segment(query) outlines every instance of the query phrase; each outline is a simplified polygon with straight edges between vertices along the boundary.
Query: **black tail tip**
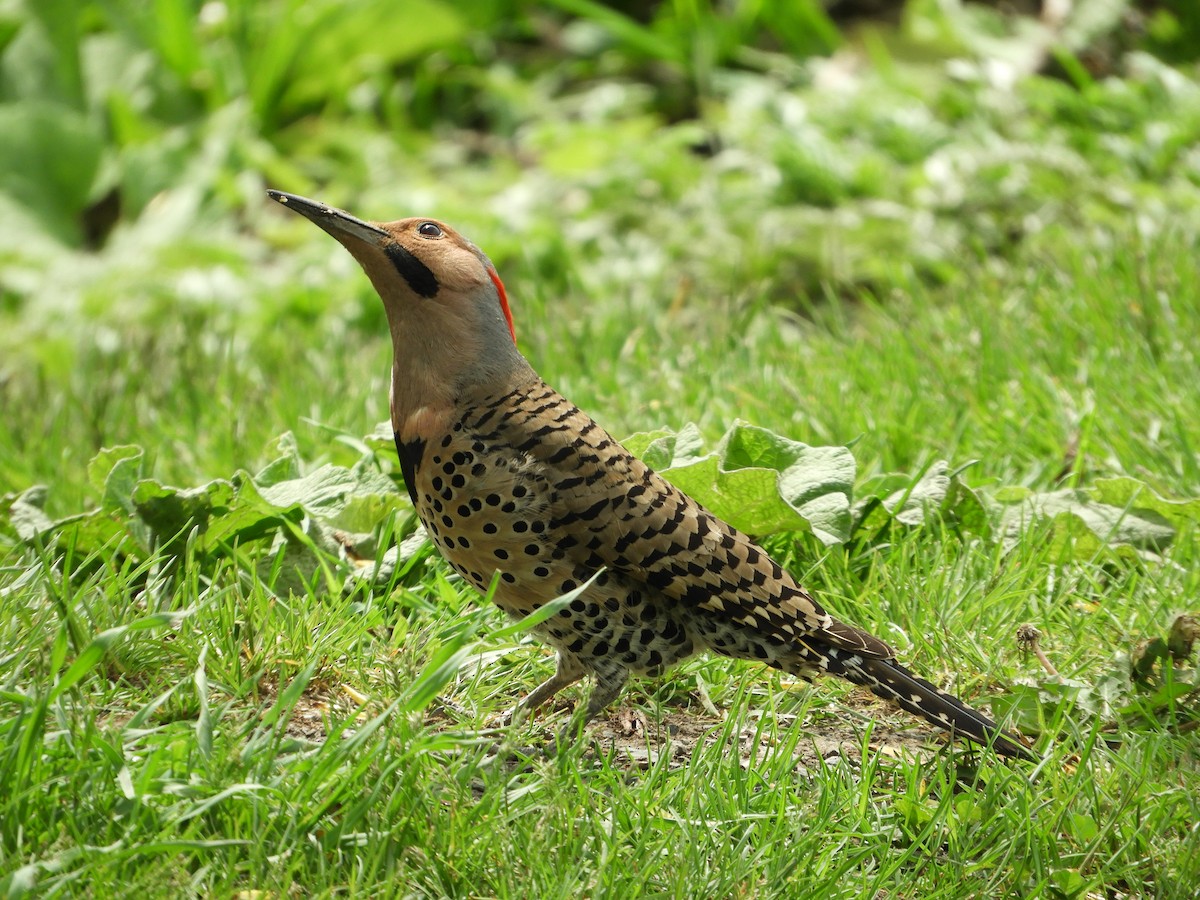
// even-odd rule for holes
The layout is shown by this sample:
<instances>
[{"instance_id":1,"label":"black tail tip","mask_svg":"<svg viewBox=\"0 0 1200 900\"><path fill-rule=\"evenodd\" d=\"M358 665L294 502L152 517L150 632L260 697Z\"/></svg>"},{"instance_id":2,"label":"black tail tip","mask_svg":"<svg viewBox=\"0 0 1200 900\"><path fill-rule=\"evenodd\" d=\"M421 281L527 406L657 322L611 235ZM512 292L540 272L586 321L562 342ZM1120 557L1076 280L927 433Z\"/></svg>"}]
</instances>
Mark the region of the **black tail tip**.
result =
<instances>
[{"instance_id":1,"label":"black tail tip","mask_svg":"<svg viewBox=\"0 0 1200 900\"><path fill-rule=\"evenodd\" d=\"M991 749L998 754L1006 758L1020 760L1024 762L1040 762L1041 758L1036 754L1034 750L1015 735L1002 733L997 733L991 741Z\"/></svg>"}]
</instances>

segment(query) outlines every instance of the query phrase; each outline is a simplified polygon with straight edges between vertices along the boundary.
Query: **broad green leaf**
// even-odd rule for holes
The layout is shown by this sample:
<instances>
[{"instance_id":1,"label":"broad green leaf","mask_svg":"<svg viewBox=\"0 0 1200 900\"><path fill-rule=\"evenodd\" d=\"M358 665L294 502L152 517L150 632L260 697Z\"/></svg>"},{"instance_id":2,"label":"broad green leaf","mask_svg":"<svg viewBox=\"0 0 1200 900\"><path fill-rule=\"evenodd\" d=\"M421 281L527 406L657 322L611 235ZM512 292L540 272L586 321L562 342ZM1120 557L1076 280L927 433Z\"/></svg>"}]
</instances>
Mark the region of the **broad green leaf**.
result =
<instances>
[{"instance_id":1,"label":"broad green leaf","mask_svg":"<svg viewBox=\"0 0 1200 900\"><path fill-rule=\"evenodd\" d=\"M704 448L705 442L702 434L696 424L688 423L674 436L672 443L672 465L676 467L685 466L704 457ZM733 427L737 428L737 422Z\"/></svg>"},{"instance_id":2,"label":"broad green leaf","mask_svg":"<svg viewBox=\"0 0 1200 900\"><path fill-rule=\"evenodd\" d=\"M267 501L261 494L254 482L246 472L237 472L232 480L235 490L233 502L220 516L212 519L204 536L204 545L210 549L222 544L241 544L273 535L284 521L300 522L304 514L298 503L287 507L281 507Z\"/></svg>"},{"instance_id":3,"label":"broad green leaf","mask_svg":"<svg viewBox=\"0 0 1200 900\"><path fill-rule=\"evenodd\" d=\"M459 40L466 31L467 23L455 5L434 0L364 0L355 5L354 15L347 15L341 5L325 3L307 3L323 21L308 31L303 46L296 47L283 91L282 104L292 106L326 102L329 97L345 94L370 75ZM302 4L299 15L309 15ZM337 66L330 66L330 60L337 60Z\"/></svg>"},{"instance_id":4,"label":"broad green leaf","mask_svg":"<svg viewBox=\"0 0 1200 900\"><path fill-rule=\"evenodd\" d=\"M843 447L812 447L739 420L730 428L713 451L705 453L703 438L697 426L689 424L677 433L666 430L634 434L622 442L628 450L718 516L750 534L762 535L783 531L810 531L826 544L844 543L851 531L850 503L856 466L851 451Z\"/></svg>"},{"instance_id":5,"label":"broad green leaf","mask_svg":"<svg viewBox=\"0 0 1200 900\"><path fill-rule=\"evenodd\" d=\"M1074 898L1080 896L1088 885L1088 882L1077 869L1058 869L1050 872L1050 879L1058 896L1066 898Z\"/></svg>"},{"instance_id":6,"label":"broad green leaf","mask_svg":"<svg viewBox=\"0 0 1200 900\"><path fill-rule=\"evenodd\" d=\"M75 247L83 242L78 216L87 205L93 182L97 175L103 150L103 135L88 118L64 106L41 102L0 103L0 133L5 137L0 143L0 191L16 199L34 213L44 228L65 244ZM8 236L0 243L9 244L12 236Z\"/></svg>"},{"instance_id":7,"label":"broad green leaf","mask_svg":"<svg viewBox=\"0 0 1200 900\"><path fill-rule=\"evenodd\" d=\"M294 434L288 431L278 437L267 446L266 453L274 456L273 461L253 476L253 480L260 488L299 478L301 473L301 462Z\"/></svg>"},{"instance_id":8,"label":"broad green leaf","mask_svg":"<svg viewBox=\"0 0 1200 900\"><path fill-rule=\"evenodd\" d=\"M1036 685L1023 684L1014 685L1009 691L991 698L990 705L998 721L1005 722L1027 733L1036 734L1044 731L1076 701L1080 693L1088 689L1083 682L1059 678Z\"/></svg>"},{"instance_id":9,"label":"broad green leaf","mask_svg":"<svg viewBox=\"0 0 1200 900\"><path fill-rule=\"evenodd\" d=\"M149 550L148 535L138 519L124 514L119 511L98 509L90 512L65 518L54 523L53 527L58 545L71 547L77 557L97 552L130 554L136 556L144 556Z\"/></svg>"},{"instance_id":10,"label":"broad green leaf","mask_svg":"<svg viewBox=\"0 0 1200 900\"><path fill-rule=\"evenodd\" d=\"M670 468L685 465L702 455L704 440L698 428L693 423L688 423L678 433L664 428L649 432L637 433L622 441L623 446L651 468L660 473Z\"/></svg>"},{"instance_id":11,"label":"broad green leaf","mask_svg":"<svg viewBox=\"0 0 1200 900\"><path fill-rule=\"evenodd\" d=\"M6 494L0 498L0 529L22 541L30 542L53 528L54 522L43 511L50 490L44 485L35 485L18 494Z\"/></svg>"},{"instance_id":12,"label":"broad green leaf","mask_svg":"<svg viewBox=\"0 0 1200 900\"><path fill-rule=\"evenodd\" d=\"M951 484L941 507L941 515L943 520L965 532L990 539L992 532L991 517L987 507L978 493L966 485L957 476L951 476Z\"/></svg>"},{"instance_id":13,"label":"broad green leaf","mask_svg":"<svg viewBox=\"0 0 1200 900\"><path fill-rule=\"evenodd\" d=\"M1017 503L1026 499L1034 495L1034 492L1028 487L1017 485L1001 487L995 490L991 495L994 500L1001 503Z\"/></svg>"},{"instance_id":14,"label":"broad green leaf","mask_svg":"<svg viewBox=\"0 0 1200 900\"><path fill-rule=\"evenodd\" d=\"M109 448L104 448L89 461L87 470L90 483L102 496L101 506L105 509L122 511L131 514L135 511L132 496L136 484L142 477L144 450L138 445L122 445Z\"/></svg>"},{"instance_id":15,"label":"broad green leaf","mask_svg":"<svg viewBox=\"0 0 1200 900\"><path fill-rule=\"evenodd\" d=\"M1169 500L1162 497L1142 482L1129 476L1097 480L1086 492L1097 501L1110 506L1137 510L1141 516L1148 512L1156 514L1172 527L1178 528L1188 524L1200 523L1200 498L1185 500Z\"/></svg>"},{"instance_id":16,"label":"broad green leaf","mask_svg":"<svg viewBox=\"0 0 1200 900\"><path fill-rule=\"evenodd\" d=\"M643 460L646 464L660 473L674 467L682 467L700 459L703 454L704 439L697 426L689 422L680 432L658 431L647 434L651 439L645 446Z\"/></svg>"},{"instance_id":17,"label":"broad green leaf","mask_svg":"<svg viewBox=\"0 0 1200 900\"><path fill-rule=\"evenodd\" d=\"M138 522L116 510L95 510L52 520L43 512L49 489L39 484L18 495L10 494L0 498L0 531L27 543L48 540L52 535L57 544L70 548L77 559L98 551L129 552L146 549L143 536L138 533Z\"/></svg>"},{"instance_id":18,"label":"broad green leaf","mask_svg":"<svg viewBox=\"0 0 1200 900\"><path fill-rule=\"evenodd\" d=\"M142 480L135 486L132 498L138 515L151 530L156 540L168 545L196 527L202 534L208 530L211 518L227 515L234 498L234 485L228 480L216 480L192 489L182 489L165 485L153 480Z\"/></svg>"},{"instance_id":19,"label":"broad green leaf","mask_svg":"<svg viewBox=\"0 0 1200 900\"><path fill-rule=\"evenodd\" d=\"M412 508L407 496L401 494L392 486L387 493L367 493L355 494L349 497L342 509L328 519L330 525L344 531L352 533L367 533L373 531L389 515L399 510Z\"/></svg>"},{"instance_id":20,"label":"broad green leaf","mask_svg":"<svg viewBox=\"0 0 1200 900\"><path fill-rule=\"evenodd\" d=\"M81 24L84 18L73 0L41 0L41 2L29 4L25 7L40 23L48 40L55 50L52 56L56 85L41 85L38 97L47 100L52 97L62 100L77 108L82 108L84 99L84 81L81 74Z\"/></svg>"},{"instance_id":21,"label":"broad green leaf","mask_svg":"<svg viewBox=\"0 0 1200 900\"><path fill-rule=\"evenodd\" d=\"M376 424L375 429L363 438L363 443L374 450L395 450L395 439L393 427L390 421L384 421Z\"/></svg>"},{"instance_id":22,"label":"broad green leaf","mask_svg":"<svg viewBox=\"0 0 1200 900\"><path fill-rule=\"evenodd\" d=\"M648 458L667 463L658 470L663 476L721 518L748 533L760 535L784 531L810 531L827 545L846 541L850 527L850 504L855 468L853 456L843 447L812 447L740 421L733 425L713 451L704 455L698 429L691 425L677 434L655 436L647 443L639 439Z\"/></svg>"},{"instance_id":23,"label":"broad green leaf","mask_svg":"<svg viewBox=\"0 0 1200 900\"><path fill-rule=\"evenodd\" d=\"M352 568L346 582L346 590L353 590L355 586L364 581L378 588L386 587L394 577L404 583L405 576L426 557L435 552L423 527L417 526L416 530L401 541L398 545L389 547L382 555L376 555L375 561L362 565L357 565Z\"/></svg>"},{"instance_id":24,"label":"broad green leaf","mask_svg":"<svg viewBox=\"0 0 1200 900\"><path fill-rule=\"evenodd\" d=\"M951 480L948 474L948 462L938 461L931 465L918 482L909 490L897 491L883 501L883 506L891 512L896 520L907 525L923 525L927 510L940 508L950 492Z\"/></svg>"},{"instance_id":25,"label":"broad green leaf","mask_svg":"<svg viewBox=\"0 0 1200 900\"><path fill-rule=\"evenodd\" d=\"M369 495L384 496L397 493L391 480L382 474L370 472L355 472L349 469L327 464L304 476L267 485L259 485L260 494L268 502L278 507L302 506L311 512L325 518L335 518L356 496Z\"/></svg>"},{"instance_id":26,"label":"broad green leaf","mask_svg":"<svg viewBox=\"0 0 1200 900\"><path fill-rule=\"evenodd\" d=\"M651 432L639 432L625 438L621 443L630 453L639 458L651 468L659 471L669 466L674 455L674 445L676 433L667 429L659 429ZM696 427L689 424L684 429Z\"/></svg>"},{"instance_id":27,"label":"broad green leaf","mask_svg":"<svg viewBox=\"0 0 1200 900\"><path fill-rule=\"evenodd\" d=\"M909 527L922 527L931 509L945 519L975 533L986 534L989 530L988 515L978 496L949 473L949 464L944 461L935 461L914 484L911 477L898 474L880 475L864 486L860 493L871 493L876 495L859 500L854 507L855 534L869 538L893 522Z\"/></svg>"},{"instance_id":28,"label":"broad green leaf","mask_svg":"<svg viewBox=\"0 0 1200 900\"><path fill-rule=\"evenodd\" d=\"M1098 836L1100 829L1094 817L1085 814L1073 813L1067 816L1071 826L1071 830L1077 842L1081 844L1088 844Z\"/></svg>"},{"instance_id":29,"label":"broad green leaf","mask_svg":"<svg viewBox=\"0 0 1200 900\"><path fill-rule=\"evenodd\" d=\"M1175 530L1157 511L1130 509L1096 501L1089 490L1075 489L1041 493L1030 493L1020 502L1008 505L1002 510L1000 524L1006 546L1012 547L1024 532L1031 527L1047 527L1050 557L1059 561L1089 558L1106 549L1122 554L1161 551L1174 539Z\"/></svg>"}]
</instances>

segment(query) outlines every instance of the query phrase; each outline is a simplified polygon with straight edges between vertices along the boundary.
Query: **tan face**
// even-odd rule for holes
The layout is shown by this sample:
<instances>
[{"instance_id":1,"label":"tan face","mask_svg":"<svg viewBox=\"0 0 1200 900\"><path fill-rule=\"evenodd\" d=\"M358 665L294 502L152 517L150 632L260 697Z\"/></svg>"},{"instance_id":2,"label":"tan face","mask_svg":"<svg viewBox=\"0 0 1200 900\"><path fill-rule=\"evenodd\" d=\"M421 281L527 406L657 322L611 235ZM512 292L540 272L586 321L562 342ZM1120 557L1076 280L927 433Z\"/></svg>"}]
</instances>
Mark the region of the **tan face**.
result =
<instances>
[{"instance_id":1,"label":"tan face","mask_svg":"<svg viewBox=\"0 0 1200 900\"><path fill-rule=\"evenodd\" d=\"M490 265L477 247L449 226L436 220L424 218L409 218L379 225L389 238L378 245L415 293L424 297L434 297L444 289L454 293L472 293L492 281L489 271Z\"/></svg>"},{"instance_id":2,"label":"tan face","mask_svg":"<svg viewBox=\"0 0 1200 900\"><path fill-rule=\"evenodd\" d=\"M449 226L436 220L414 217L387 223L367 222L343 211L304 197L271 190L269 196L308 218L341 243L362 265L391 314L404 308L408 299L438 299L441 313L466 313L475 304L486 304L486 309L476 308L474 319L481 313L490 321L499 311L510 338L515 342L515 334L504 288L489 260L476 246Z\"/></svg>"},{"instance_id":3,"label":"tan face","mask_svg":"<svg viewBox=\"0 0 1200 900\"><path fill-rule=\"evenodd\" d=\"M447 225L432 219L414 217L387 223L367 222L339 209L300 196L272 190L267 193L278 202L309 219L337 240L370 271L374 268L379 275L400 276L416 296L433 298L445 287L452 292L468 292L491 281L490 264L478 248ZM381 256L390 262L395 271L388 272Z\"/></svg>"}]
</instances>

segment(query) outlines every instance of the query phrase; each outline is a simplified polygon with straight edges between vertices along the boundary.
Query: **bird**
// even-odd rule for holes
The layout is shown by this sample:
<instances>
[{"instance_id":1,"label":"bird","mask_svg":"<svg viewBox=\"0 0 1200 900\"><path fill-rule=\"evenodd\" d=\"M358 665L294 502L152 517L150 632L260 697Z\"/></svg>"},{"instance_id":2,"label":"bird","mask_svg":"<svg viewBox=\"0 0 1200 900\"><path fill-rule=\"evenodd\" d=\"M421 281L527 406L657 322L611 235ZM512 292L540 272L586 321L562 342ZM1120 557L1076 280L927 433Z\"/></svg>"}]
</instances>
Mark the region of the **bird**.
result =
<instances>
[{"instance_id":1,"label":"bird","mask_svg":"<svg viewBox=\"0 0 1200 900\"><path fill-rule=\"evenodd\" d=\"M427 534L453 569L483 594L496 582L492 600L507 614L521 618L564 594L580 593L534 630L557 651L556 670L517 705L527 712L589 675L595 681L581 717L580 729L616 700L631 673L655 675L700 651L751 660L799 677L839 676L954 735L990 747L1002 757L1034 758L1020 738L1005 732L990 718L902 666L887 642L833 616L753 539L714 515L636 458L589 416L540 378L518 348L509 300L497 270L483 251L452 227L434 218L411 217L385 223L366 221L324 203L271 189L269 197L315 223L354 256L382 300L393 346L390 415L403 483Z\"/></svg>"}]
</instances>

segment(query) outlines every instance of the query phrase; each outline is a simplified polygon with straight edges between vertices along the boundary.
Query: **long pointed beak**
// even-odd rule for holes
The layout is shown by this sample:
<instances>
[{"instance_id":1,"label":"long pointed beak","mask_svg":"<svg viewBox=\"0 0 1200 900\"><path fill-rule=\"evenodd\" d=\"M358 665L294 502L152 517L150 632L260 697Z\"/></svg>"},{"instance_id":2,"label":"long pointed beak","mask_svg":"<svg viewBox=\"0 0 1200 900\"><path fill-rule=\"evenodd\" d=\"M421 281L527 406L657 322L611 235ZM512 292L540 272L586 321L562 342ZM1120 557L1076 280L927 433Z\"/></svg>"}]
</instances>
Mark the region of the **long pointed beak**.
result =
<instances>
[{"instance_id":1,"label":"long pointed beak","mask_svg":"<svg viewBox=\"0 0 1200 900\"><path fill-rule=\"evenodd\" d=\"M347 235L374 246L381 246L384 240L390 238L389 233L378 226L362 220L343 211L320 202L296 195L270 189L266 192L269 197L306 217L332 236L338 239Z\"/></svg>"}]
</instances>

